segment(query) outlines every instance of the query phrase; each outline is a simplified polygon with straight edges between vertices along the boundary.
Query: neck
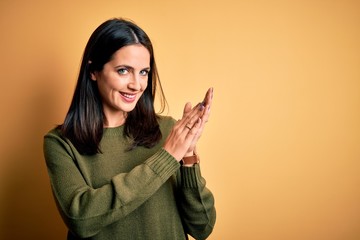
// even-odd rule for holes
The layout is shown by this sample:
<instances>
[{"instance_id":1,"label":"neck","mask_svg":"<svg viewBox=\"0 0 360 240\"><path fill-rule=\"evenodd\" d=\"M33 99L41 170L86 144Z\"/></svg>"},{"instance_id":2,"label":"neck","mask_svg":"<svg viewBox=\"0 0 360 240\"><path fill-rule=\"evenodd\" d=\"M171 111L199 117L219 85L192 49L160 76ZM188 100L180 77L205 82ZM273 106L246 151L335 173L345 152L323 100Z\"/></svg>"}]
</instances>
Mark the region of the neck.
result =
<instances>
[{"instance_id":1,"label":"neck","mask_svg":"<svg viewBox=\"0 0 360 240\"><path fill-rule=\"evenodd\" d=\"M111 128L120 126L124 124L126 119L126 113L124 112L119 112L115 114L109 114L103 113L105 114L104 123L104 128Z\"/></svg>"}]
</instances>

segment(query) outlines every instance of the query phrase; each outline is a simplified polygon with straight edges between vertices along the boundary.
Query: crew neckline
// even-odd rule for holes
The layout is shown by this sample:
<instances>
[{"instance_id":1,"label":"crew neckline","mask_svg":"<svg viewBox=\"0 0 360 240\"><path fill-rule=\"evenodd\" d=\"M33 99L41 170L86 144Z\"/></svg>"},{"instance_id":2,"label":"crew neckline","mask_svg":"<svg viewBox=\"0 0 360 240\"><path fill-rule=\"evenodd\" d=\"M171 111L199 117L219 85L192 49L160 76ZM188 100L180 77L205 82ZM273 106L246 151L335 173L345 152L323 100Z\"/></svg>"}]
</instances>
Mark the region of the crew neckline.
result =
<instances>
[{"instance_id":1,"label":"crew neckline","mask_svg":"<svg viewBox=\"0 0 360 240\"><path fill-rule=\"evenodd\" d=\"M122 135L124 130L124 125L120 125L122 126L112 127L105 127L103 130L103 135L112 136Z\"/></svg>"}]
</instances>

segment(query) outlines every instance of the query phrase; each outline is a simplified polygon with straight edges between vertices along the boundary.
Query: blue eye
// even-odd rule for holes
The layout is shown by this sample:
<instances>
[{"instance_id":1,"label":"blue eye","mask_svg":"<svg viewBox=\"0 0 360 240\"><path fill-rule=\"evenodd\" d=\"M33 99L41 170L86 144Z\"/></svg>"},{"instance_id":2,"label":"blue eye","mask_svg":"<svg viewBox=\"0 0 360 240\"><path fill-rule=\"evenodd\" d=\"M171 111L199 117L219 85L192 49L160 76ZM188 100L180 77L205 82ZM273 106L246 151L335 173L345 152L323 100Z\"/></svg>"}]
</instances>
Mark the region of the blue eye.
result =
<instances>
[{"instance_id":1,"label":"blue eye","mask_svg":"<svg viewBox=\"0 0 360 240\"><path fill-rule=\"evenodd\" d=\"M149 70L141 70L140 73L141 76L147 76L149 74Z\"/></svg>"},{"instance_id":2,"label":"blue eye","mask_svg":"<svg viewBox=\"0 0 360 240\"><path fill-rule=\"evenodd\" d=\"M128 70L125 68L121 68L116 71L121 75L124 75L128 73Z\"/></svg>"}]
</instances>

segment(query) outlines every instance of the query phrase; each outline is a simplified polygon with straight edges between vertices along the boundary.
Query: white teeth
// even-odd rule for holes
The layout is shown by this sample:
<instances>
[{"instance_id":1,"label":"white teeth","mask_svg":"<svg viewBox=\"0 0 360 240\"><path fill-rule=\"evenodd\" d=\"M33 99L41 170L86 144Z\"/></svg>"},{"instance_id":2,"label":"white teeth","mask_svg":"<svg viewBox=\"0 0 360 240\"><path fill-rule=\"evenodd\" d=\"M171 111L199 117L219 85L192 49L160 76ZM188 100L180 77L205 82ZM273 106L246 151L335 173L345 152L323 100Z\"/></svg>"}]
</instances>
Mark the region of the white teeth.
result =
<instances>
[{"instance_id":1,"label":"white teeth","mask_svg":"<svg viewBox=\"0 0 360 240\"><path fill-rule=\"evenodd\" d=\"M135 98L136 95L131 94L121 93L124 97L131 99Z\"/></svg>"}]
</instances>

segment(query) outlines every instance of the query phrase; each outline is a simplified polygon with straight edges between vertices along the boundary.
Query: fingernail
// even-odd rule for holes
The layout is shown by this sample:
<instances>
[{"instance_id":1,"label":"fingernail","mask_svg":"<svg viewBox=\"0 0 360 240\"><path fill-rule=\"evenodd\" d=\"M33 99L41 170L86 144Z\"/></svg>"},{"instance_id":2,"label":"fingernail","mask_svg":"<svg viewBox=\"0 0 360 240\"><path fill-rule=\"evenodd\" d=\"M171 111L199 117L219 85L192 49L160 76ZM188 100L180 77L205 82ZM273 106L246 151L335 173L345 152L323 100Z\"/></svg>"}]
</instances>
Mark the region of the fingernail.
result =
<instances>
[{"instance_id":1,"label":"fingernail","mask_svg":"<svg viewBox=\"0 0 360 240\"><path fill-rule=\"evenodd\" d=\"M201 102L199 105L199 110L203 110L204 108L204 102Z\"/></svg>"}]
</instances>

